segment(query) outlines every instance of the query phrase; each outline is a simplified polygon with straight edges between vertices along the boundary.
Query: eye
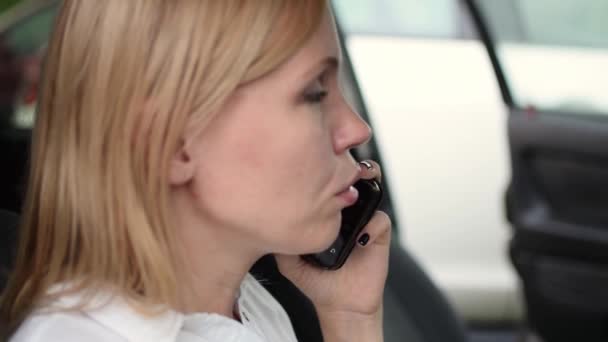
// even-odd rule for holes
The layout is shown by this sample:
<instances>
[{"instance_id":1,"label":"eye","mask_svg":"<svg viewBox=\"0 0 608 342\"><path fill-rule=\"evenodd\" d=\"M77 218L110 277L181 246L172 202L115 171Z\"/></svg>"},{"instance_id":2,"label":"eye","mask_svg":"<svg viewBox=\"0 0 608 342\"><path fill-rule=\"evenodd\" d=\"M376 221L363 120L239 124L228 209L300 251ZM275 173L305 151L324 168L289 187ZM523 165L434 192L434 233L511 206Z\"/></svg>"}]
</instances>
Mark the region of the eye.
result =
<instances>
[{"instance_id":1,"label":"eye","mask_svg":"<svg viewBox=\"0 0 608 342\"><path fill-rule=\"evenodd\" d=\"M319 91L314 91L306 93L304 97L306 102L313 103L313 104L320 103L327 97L328 93L328 91L324 90L317 90Z\"/></svg>"},{"instance_id":2,"label":"eye","mask_svg":"<svg viewBox=\"0 0 608 342\"><path fill-rule=\"evenodd\" d=\"M318 104L322 102L326 98L328 94L328 90L324 87L324 75L323 75L316 80L315 80L313 84L308 87L304 93L303 98L305 102L313 104Z\"/></svg>"}]
</instances>

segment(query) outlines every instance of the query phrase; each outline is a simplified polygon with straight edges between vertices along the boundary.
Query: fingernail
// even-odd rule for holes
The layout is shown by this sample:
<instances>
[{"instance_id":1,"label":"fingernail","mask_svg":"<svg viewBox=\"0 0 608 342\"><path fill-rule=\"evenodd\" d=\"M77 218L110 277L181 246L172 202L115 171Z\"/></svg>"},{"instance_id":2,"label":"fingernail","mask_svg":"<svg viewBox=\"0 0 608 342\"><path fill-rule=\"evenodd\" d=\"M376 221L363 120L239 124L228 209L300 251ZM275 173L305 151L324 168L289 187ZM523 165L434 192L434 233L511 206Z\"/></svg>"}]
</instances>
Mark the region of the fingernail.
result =
<instances>
[{"instance_id":1,"label":"fingernail","mask_svg":"<svg viewBox=\"0 0 608 342\"><path fill-rule=\"evenodd\" d=\"M370 237L368 233L365 233L359 238L358 243L362 246L366 246L369 241Z\"/></svg>"},{"instance_id":2,"label":"fingernail","mask_svg":"<svg viewBox=\"0 0 608 342\"><path fill-rule=\"evenodd\" d=\"M360 164L364 166L369 170L372 170L373 169L373 165L370 162L366 161L361 161Z\"/></svg>"}]
</instances>

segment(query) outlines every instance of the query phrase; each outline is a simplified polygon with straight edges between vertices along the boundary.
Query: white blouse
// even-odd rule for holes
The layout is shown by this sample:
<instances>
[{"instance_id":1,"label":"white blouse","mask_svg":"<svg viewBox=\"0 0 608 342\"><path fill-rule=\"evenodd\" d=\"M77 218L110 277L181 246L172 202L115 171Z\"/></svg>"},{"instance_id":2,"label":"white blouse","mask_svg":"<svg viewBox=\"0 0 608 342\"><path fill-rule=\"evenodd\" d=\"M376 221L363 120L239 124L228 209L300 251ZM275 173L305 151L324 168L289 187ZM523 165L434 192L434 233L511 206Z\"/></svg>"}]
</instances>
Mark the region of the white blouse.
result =
<instances>
[{"instance_id":1,"label":"white blouse","mask_svg":"<svg viewBox=\"0 0 608 342\"><path fill-rule=\"evenodd\" d=\"M62 311L38 310L27 318L12 337L9 342L79 342L83 341L98 342L148 342L152 341L165 342L297 342L290 320L285 311L272 295L251 275L247 274L241 285L238 307L242 323L222 315L207 313L200 313L184 315L174 311L168 311L162 315L151 317L143 316L135 311L122 300L115 297L100 307L78 311ZM76 295L62 298L58 302L62 306L73 304L79 299Z\"/></svg>"}]
</instances>

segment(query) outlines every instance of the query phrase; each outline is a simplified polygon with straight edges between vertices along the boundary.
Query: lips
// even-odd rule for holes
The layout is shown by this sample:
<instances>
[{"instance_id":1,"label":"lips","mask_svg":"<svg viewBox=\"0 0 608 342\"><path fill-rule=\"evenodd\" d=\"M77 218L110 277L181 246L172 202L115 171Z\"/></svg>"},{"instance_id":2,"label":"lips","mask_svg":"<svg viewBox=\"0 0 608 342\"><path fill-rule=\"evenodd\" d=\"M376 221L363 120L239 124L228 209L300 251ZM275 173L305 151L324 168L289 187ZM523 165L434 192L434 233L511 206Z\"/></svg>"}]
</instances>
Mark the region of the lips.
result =
<instances>
[{"instance_id":1,"label":"lips","mask_svg":"<svg viewBox=\"0 0 608 342\"><path fill-rule=\"evenodd\" d=\"M357 200L359 196L359 192L358 191L355 187L351 185L345 190L339 193L337 196L343 200L347 207L348 206L353 205Z\"/></svg>"},{"instance_id":2,"label":"lips","mask_svg":"<svg viewBox=\"0 0 608 342\"><path fill-rule=\"evenodd\" d=\"M359 195L358 190L353 186L360 178L360 174L361 173L357 172L346 185L342 187L340 191L337 193L337 197L341 198L347 206L354 204L357 200Z\"/></svg>"}]
</instances>

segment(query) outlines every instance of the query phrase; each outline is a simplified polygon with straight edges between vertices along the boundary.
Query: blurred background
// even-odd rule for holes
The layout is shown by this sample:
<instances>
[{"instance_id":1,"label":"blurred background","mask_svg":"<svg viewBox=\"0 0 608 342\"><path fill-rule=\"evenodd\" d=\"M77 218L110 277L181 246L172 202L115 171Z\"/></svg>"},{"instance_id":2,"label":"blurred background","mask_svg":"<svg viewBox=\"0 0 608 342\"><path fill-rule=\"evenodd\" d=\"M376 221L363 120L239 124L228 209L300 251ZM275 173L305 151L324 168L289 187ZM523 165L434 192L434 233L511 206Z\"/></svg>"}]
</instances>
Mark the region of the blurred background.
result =
<instances>
[{"instance_id":1,"label":"blurred background","mask_svg":"<svg viewBox=\"0 0 608 342\"><path fill-rule=\"evenodd\" d=\"M0 11L3 12L8 9L12 7L21 0L5 0L0 3Z\"/></svg>"},{"instance_id":2,"label":"blurred background","mask_svg":"<svg viewBox=\"0 0 608 342\"><path fill-rule=\"evenodd\" d=\"M344 47L352 65L352 76L371 123L387 179L401 245L414 254L471 330L471 338L480 341L608 341L608 259L608 92L608 0L333 0L335 11L343 35ZM0 0L0 118L13 134L25 134L33 124L41 62L58 1L48 0ZM6 185L1 206L18 211L20 187ZM1 147L15 164L24 163L25 157L7 142ZM23 172L6 164L0 178L13 181Z\"/></svg>"}]
</instances>

